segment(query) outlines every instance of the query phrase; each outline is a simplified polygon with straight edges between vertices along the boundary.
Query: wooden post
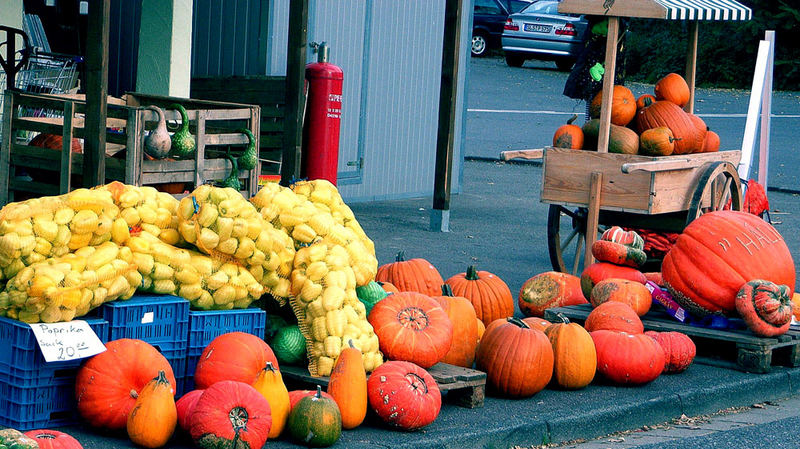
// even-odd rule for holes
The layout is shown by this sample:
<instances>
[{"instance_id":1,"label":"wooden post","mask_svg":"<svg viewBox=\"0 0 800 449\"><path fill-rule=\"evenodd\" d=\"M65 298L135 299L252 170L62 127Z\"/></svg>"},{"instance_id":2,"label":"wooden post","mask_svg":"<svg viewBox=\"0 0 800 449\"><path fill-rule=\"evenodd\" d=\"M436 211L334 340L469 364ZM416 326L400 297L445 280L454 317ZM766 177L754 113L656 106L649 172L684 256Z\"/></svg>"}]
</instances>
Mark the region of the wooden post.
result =
<instances>
[{"instance_id":1,"label":"wooden post","mask_svg":"<svg viewBox=\"0 0 800 449\"><path fill-rule=\"evenodd\" d=\"M85 135L83 169L83 183L85 187L94 187L105 183L105 160L108 72L109 54L109 22L110 0L90 0L89 5L86 68L86 104Z\"/></svg>"},{"instance_id":2,"label":"wooden post","mask_svg":"<svg viewBox=\"0 0 800 449\"><path fill-rule=\"evenodd\" d=\"M285 129L281 168L281 185L287 186L293 178L299 178L300 174L303 127L303 120L305 97L305 80L304 76L306 61L309 0L291 0L289 14L289 27L287 51L286 88L285 89L286 101Z\"/></svg>"},{"instance_id":3,"label":"wooden post","mask_svg":"<svg viewBox=\"0 0 800 449\"><path fill-rule=\"evenodd\" d=\"M64 194L71 191L72 157L71 145L73 136L73 126L72 124L74 112L74 102L65 100L63 110L62 145L62 150L60 166L60 184L59 193Z\"/></svg>"},{"instance_id":4,"label":"wooden post","mask_svg":"<svg viewBox=\"0 0 800 449\"><path fill-rule=\"evenodd\" d=\"M196 188L203 184L205 182L204 171L206 137L205 139L206 125L206 111L197 111L196 132L196 147L195 164L194 183Z\"/></svg>"},{"instance_id":5,"label":"wooden post","mask_svg":"<svg viewBox=\"0 0 800 449\"><path fill-rule=\"evenodd\" d=\"M773 74L775 43L775 31L768 29L765 33L765 40L770 43L770 48L766 68L765 82L764 83L761 108L761 122L760 135L758 177L758 181L766 190L768 186L769 152L770 140L771 109L772 95Z\"/></svg>"},{"instance_id":6,"label":"wooden post","mask_svg":"<svg viewBox=\"0 0 800 449\"><path fill-rule=\"evenodd\" d=\"M593 263L594 259L591 250L593 244L597 238L597 233L602 191L601 193L603 177L602 172L593 172L591 176L591 181L589 193L589 203L586 226L584 264L584 269Z\"/></svg>"},{"instance_id":7,"label":"wooden post","mask_svg":"<svg viewBox=\"0 0 800 449\"><path fill-rule=\"evenodd\" d=\"M697 56L698 34L698 20L688 22L689 36L686 66L686 80L689 87L690 95L689 101L684 108L685 111L689 113L694 113L695 88L696 80L696 64Z\"/></svg>"},{"instance_id":8,"label":"wooden post","mask_svg":"<svg viewBox=\"0 0 800 449\"><path fill-rule=\"evenodd\" d=\"M449 232L449 210L452 176L452 163L455 141L455 136L458 71L461 53L460 42L462 16L464 8L464 0L447 0L445 8L445 20L442 59L442 69L440 87L439 112L435 170L433 202L430 225L432 231Z\"/></svg>"},{"instance_id":9,"label":"wooden post","mask_svg":"<svg viewBox=\"0 0 800 449\"><path fill-rule=\"evenodd\" d=\"M603 89L599 132L598 141L598 152L608 152L608 148L610 131L610 124L611 106L613 98L613 88L615 79L615 75L619 32L619 17L611 16L609 18L606 48L605 71L603 77Z\"/></svg>"}]
</instances>

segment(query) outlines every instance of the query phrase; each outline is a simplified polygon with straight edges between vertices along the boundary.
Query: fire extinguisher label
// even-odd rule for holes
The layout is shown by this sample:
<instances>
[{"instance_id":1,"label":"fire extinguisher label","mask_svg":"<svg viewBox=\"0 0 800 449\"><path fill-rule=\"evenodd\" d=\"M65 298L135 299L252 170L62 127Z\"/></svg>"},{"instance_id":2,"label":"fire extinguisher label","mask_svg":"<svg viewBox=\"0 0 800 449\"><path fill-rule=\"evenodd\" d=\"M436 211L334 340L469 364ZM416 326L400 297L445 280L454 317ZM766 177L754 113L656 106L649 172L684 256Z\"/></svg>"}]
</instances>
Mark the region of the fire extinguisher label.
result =
<instances>
[{"instance_id":1,"label":"fire extinguisher label","mask_svg":"<svg viewBox=\"0 0 800 449\"><path fill-rule=\"evenodd\" d=\"M338 94L330 93L328 96L328 100L329 104L327 110L327 117L330 118L340 119L341 109L342 95Z\"/></svg>"}]
</instances>

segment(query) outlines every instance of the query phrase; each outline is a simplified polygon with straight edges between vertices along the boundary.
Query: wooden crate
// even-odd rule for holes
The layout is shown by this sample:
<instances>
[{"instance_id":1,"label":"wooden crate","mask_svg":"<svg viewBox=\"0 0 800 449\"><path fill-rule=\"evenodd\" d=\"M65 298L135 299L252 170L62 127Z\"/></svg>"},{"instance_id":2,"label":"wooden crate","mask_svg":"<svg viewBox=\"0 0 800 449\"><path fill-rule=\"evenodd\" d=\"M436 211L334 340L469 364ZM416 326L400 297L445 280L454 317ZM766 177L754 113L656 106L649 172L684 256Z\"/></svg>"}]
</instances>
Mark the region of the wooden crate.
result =
<instances>
[{"instance_id":1,"label":"wooden crate","mask_svg":"<svg viewBox=\"0 0 800 449\"><path fill-rule=\"evenodd\" d=\"M800 327L792 326L786 334L776 337L759 337L747 329L718 329L694 326L682 323L669 316L661 309L655 308L641 318L645 330L664 332L674 331L681 332L691 337L697 347L697 354L704 363L733 368L754 373L769 373L772 365L780 365L792 367L800 366ZM547 309L544 318L557 323L559 313L574 322L581 323L585 321L592 309L590 304L579 305Z\"/></svg>"},{"instance_id":2,"label":"wooden crate","mask_svg":"<svg viewBox=\"0 0 800 449\"><path fill-rule=\"evenodd\" d=\"M549 147L544 150L544 163L541 202L587 208L590 204L592 172L601 172L602 176L599 207L604 210L652 214L669 213L688 210L696 181L700 174L698 168L709 162L726 161L737 166L741 157L741 151L727 151L658 157L574 150ZM649 163L651 167L626 173L622 171L624 164Z\"/></svg>"},{"instance_id":3,"label":"wooden crate","mask_svg":"<svg viewBox=\"0 0 800 449\"><path fill-rule=\"evenodd\" d=\"M234 130L248 127L258 139L260 110L258 106L195 100L132 93L125 96L124 100L110 100L107 106L106 159L106 181L118 180L133 185L185 184L187 190L204 183L222 179L230 172L230 164L221 152L231 145L242 147L249 141L245 135ZM61 96L7 91L5 95L4 130L0 151L0 205L25 197L61 194L81 186L83 155L69 152L66 148L60 151L29 146L26 139L16 139L18 133L40 132L61 135L66 143L73 138L84 138L84 117L87 104L82 96ZM154 128L157 121L157 113L144 108L150 105L166 108L173 103L180 103L186 108L191 130L197 142L196 158L189 160L145 160L143 146L146 130ZM240 171L239 177L245 180L243 194L249 197L256 193L258 166L255 170ZM165 109L166 120L174 121L181 119L177 110ZM16 175L18 168L35 174L32 180L19 179ZM40 116L42 111L49 111L49 116Z\"/></svg>"},{"instance_id":4,"label":"wooden crate","mask_svg":"<svg viewBox=\"0 0 800 449\"><path fill-rule=\"evenodd\" d=\"M475 370L442 363L438 363L426 371L436 380L441 393L447 393L447 400L465 408L478 408L483 406L485 397L486 373ZM287 365L281 367L281 372L285 381L298 387L304 387L320 385L325 389L329 383L330 377L312 377L307 368Z\"/></svg>"}]
</instances>

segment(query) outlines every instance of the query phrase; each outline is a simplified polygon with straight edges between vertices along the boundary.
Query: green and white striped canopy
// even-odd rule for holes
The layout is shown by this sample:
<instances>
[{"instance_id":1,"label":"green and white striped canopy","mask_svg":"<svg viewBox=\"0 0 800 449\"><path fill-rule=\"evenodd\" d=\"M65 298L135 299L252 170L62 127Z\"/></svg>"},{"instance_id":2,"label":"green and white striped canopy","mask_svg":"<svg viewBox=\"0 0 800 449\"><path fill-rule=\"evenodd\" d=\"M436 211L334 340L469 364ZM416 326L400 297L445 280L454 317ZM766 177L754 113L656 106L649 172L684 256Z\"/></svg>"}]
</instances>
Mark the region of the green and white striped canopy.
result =
<instances>
[{"instance_id":1,"label":"green and white striped canopy","mask_svg":"<svg viewBox=\"0 0 800 449\"><path fill-rule=\"evenodd\" d=\"M750 20L752 16L752 10L734 0L653 0L667 9L668 18L674 20L720 20L724 21L733 20Z\"/></svg>"},{"instance_id":2,"label":"green and white striped canopy","mask_svg":"<svg viewBox=\"0 0 800 449\"><path fill-rule=\"evenodd\" d=\"M650 18L673 20L737 21L751 20L752 16L752 10L735 0L560 0L558 10L562 13Z\"/></svg>"}]
</instances>

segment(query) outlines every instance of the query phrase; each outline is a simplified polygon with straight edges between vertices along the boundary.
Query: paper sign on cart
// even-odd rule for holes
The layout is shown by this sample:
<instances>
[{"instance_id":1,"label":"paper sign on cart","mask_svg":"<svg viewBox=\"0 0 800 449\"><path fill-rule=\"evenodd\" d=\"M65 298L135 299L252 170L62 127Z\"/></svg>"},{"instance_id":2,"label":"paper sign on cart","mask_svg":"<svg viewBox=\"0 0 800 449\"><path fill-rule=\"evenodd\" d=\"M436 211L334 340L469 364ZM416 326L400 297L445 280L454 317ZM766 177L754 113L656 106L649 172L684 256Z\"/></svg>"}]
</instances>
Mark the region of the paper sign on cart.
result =
<instances>
[{"instance_id":1,"label":"paper sign on cart","mask_svg":"<svg viewBox=\"0 0 800 449\"><path fill-rule=\"evenodd\" d=\"M104 352L106 348L86 321L82 320L69 321L71 322L53 323L38 323L30 324L44 358L48 362L55 362L79 359L89 357Z\"/></svg>"}]
</instances>

